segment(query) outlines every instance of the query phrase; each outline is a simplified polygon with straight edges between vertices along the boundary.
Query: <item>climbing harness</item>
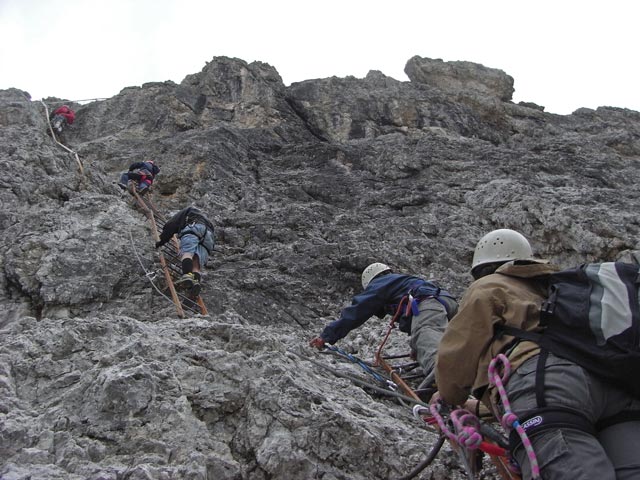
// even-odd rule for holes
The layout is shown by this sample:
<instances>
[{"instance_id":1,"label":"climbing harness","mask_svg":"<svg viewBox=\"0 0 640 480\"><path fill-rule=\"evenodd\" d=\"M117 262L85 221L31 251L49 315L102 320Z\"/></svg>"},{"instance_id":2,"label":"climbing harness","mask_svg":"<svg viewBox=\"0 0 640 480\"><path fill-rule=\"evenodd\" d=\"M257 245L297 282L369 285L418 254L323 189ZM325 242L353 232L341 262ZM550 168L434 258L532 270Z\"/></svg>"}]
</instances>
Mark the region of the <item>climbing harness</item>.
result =
<instances>
[{"instance_id":1,"label":"climbing harness","mask_svg":"<svg viewBox=\"0 0 640 480\"><path fill-rule=\"evenodd\" d=\"M212 254L212 250L206 244L207 232L211 232L213 236L213 231L206 222L193 220L193 221L189 222L181 232L177 235L179 239L186 235L192 235L198 238L198 245L200 245L206 250L208 254ZM198 234L196 228L195 230L196 225L203 225L205 228L204 234L200 235Z\"/></svg>"},{"instance_id":2,"label":"climbing harness","mask_svg":"<svg viewBox=\"0 0 640 480\"><path fill-rule=\"evenodd\" d=\"M399 330L410 335L411 331L412 318L420 313L419 305L423 301L429 299L433 299L440 303L444 308L449 319L450 317L450 305L441 297L454 298L447 291L443 290L436 284L432 282L424 280L419 280L414 282L406 295L402 297L398 305L392 306L388 313L393 314L394 320L398 325Z\"/></svg>"},{"instance_id":3,"label":"climbing harness","mask_svg":"<svg viewBox=\"0 0 640 480\"><path fill-rule=\"evenodd\" d=\"M50 132L53 139L56 143L68 152L74 155L76 161L78 165L80 173L84 175L83 165L78 156L76 152L66 146L57 140L57 138L54 132L50 121L49 120L49 115L48 108L45 102L41 100L41 102L45 109L45 113Z\"/></svg>"},{"instance_id":4,"label":"climbing harness","mask_svg":"<svg viewBox=\"0 0 640 480\"><path fill-rule=\"evenodd\" d=\"M490 363L488 368L489 380L492 385L496 385L505 413L502 417L501 422L502 427L507 431L514 429L518 434L529 460L533 479L540 479L540 471L537 459L531 443L524 429L520 423L517 416L512 412L510 403L503 382L507 381L510 375L511 369L510 363L505 354L498 354ZM498 372L501 363L503 368L502 375Z\"/></svg>"}]
</instances>

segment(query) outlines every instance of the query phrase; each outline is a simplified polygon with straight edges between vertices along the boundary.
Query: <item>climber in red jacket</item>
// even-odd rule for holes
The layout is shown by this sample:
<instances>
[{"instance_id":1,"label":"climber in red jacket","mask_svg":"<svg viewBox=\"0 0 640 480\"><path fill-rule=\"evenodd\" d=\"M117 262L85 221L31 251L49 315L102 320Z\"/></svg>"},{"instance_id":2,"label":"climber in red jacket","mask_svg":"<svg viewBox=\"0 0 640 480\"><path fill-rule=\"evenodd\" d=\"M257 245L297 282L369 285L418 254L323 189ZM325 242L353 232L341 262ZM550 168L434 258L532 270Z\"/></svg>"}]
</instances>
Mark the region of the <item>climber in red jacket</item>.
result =
<instances>
[{"instance_id":1,"label":"climber in red jacket","mask_svg":"<svg viewBox=\"0 0 640 480\"><path fill-rule=\"evenodd\" d=\"M53 128L57 133L61 133L64 126L73 124L75 117L75 112L66 105L63 105L52 112L50 119Z\"/></svg>"}]
</instances>

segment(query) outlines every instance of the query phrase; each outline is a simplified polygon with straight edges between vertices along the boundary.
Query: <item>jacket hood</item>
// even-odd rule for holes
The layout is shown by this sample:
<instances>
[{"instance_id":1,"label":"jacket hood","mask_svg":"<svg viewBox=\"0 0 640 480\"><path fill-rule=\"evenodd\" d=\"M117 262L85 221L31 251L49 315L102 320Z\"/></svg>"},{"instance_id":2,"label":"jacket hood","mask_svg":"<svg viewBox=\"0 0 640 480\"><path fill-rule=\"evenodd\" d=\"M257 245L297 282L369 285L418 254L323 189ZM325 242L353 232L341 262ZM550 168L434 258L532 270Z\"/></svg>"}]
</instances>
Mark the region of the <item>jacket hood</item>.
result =
<instances>
[{"instance_id":1,"label":"jacket hood","mask_svg":"<svg viewBox=\"0 0 640 480\"><path fill-rule=\"evenodd\" d=\"M525 278L529 278L542 276L551 274L561 269L558 266L548 263L548 260L536 259L531 264L532 260L522 261L515 260L502 265L495 271L498 273L514 277Z\"/></svg>"}]
</instances>

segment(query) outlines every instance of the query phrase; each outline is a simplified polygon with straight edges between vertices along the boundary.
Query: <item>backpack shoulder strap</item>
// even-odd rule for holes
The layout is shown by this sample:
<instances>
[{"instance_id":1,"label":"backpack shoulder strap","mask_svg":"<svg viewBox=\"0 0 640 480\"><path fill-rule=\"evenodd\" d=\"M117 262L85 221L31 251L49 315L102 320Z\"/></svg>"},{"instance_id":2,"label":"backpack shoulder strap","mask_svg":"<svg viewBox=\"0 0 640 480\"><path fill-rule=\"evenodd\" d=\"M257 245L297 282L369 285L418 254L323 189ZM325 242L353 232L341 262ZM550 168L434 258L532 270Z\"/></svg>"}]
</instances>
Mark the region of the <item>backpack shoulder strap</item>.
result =
<instances>
[{"instance_id":1,"label":"backpack shoulder strap","mask_svg":"<svg viewBox=\"0 0 640 480\"><path fill-rule=\"evenodd\" d=\"M538 332L534 332L528 331L515 327L509 325L499 324L494 327L497 338L503 334L509 335L517 338L531 341L537 343L541 340L542 334Z\"/></svg>"}]
</instances>

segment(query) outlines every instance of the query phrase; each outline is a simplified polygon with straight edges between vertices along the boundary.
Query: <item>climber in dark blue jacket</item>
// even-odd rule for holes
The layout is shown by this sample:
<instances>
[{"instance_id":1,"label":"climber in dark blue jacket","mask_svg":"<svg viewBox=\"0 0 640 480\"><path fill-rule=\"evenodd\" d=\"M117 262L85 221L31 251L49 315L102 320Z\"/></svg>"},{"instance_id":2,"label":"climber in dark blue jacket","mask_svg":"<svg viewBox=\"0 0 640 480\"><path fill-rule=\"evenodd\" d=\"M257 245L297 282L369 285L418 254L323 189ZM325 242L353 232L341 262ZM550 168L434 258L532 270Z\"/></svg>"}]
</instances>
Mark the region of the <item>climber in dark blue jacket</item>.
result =
<instances>
[{"instance_id":1,"label":"climber in dark blue jacket","mask_svg":"<svg viewBox=\"0 0 640 480\"><path fill-rule=\"evenodd\" d=\"M399 318L399 330L411 335L410 346L415 357L427 376L433 370L437 346L444 332L448 320L457 312L458 304L453 296L439 287L437 283L410 275L393 273L390 267L381 263L375 263L368 266L362 273L363 291L353 297L351 305L343 309L339 318L325 327L321 334L310 341L310 345L319 349L323 349L326 343L333 344L344 337L352 330L361 326L372 316L383 318L388 314L394 315L398 307L402 309Z\"/></svg>"},{"instance_id":2,"label":"climber in dark blue jacket","mask_svg":"<svg viewBox=\"0 0 640 480\"><path fill-rule=\"evenodd\" d=\"M122 190L127 190L129 180L132 180L137 183L136 189L139 194L144 194L149 190L156 176L160 171L160 169L153 160L148 160L141 162L136 162L131 164L127 172L122 173L118 185Z\"/></svg>"}]
</instances>

